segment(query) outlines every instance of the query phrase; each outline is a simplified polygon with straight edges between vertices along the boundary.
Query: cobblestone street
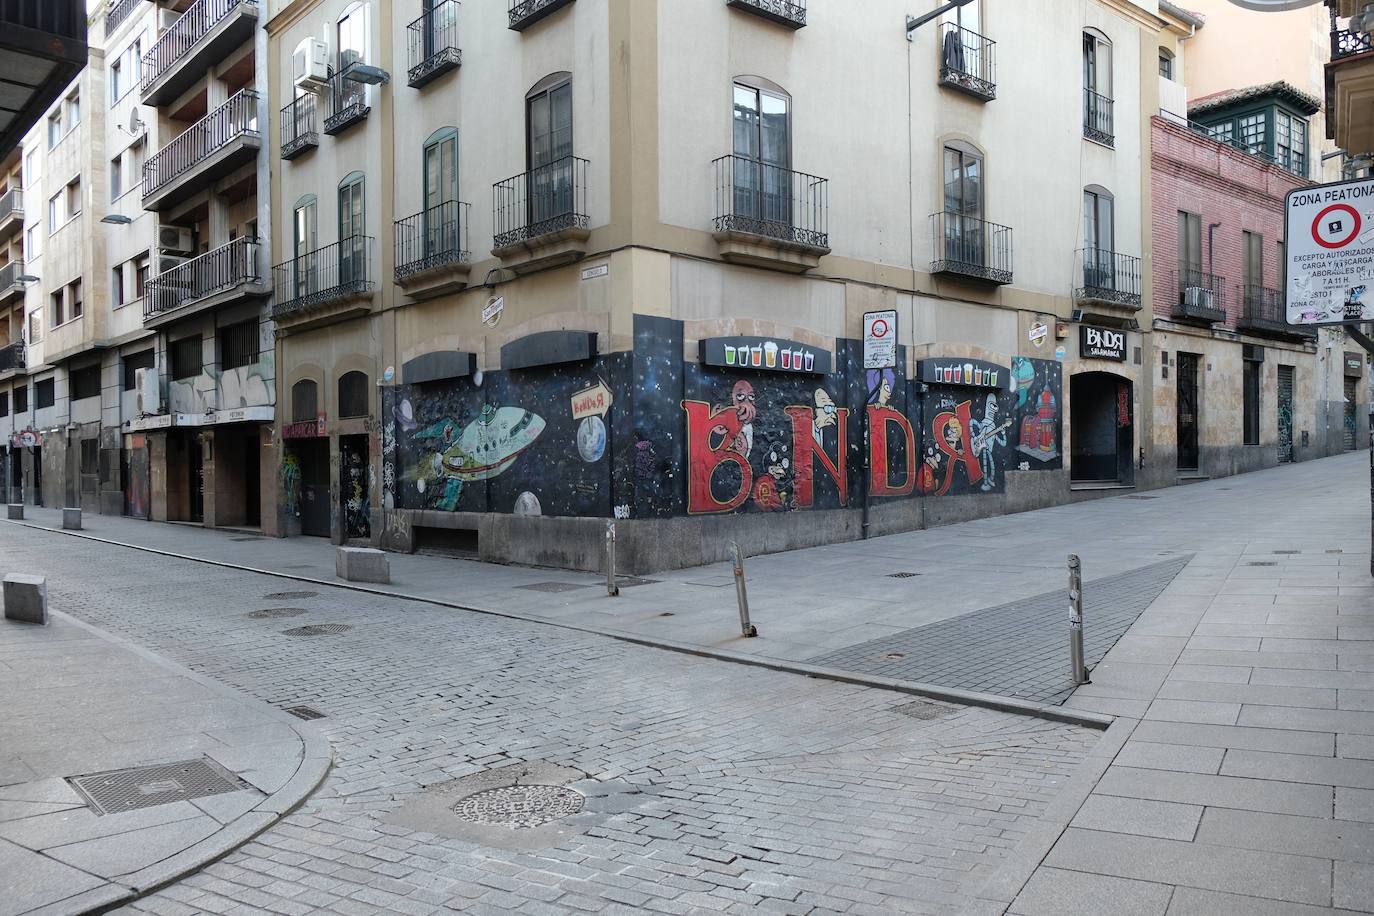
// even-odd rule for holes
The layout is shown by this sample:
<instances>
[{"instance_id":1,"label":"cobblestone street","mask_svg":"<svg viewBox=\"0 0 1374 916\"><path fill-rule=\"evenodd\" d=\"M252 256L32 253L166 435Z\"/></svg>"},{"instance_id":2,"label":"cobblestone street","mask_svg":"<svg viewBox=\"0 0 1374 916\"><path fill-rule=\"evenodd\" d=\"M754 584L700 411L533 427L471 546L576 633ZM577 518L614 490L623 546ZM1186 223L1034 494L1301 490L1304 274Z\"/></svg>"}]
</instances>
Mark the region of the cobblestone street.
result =
<instances>
[{"instance_id":1,"label":"cobblestone street","mask_svg":"<svg viewBox=\"0 0 1374 916\"><path fill-rule=\"evenodd\" d=\"M48 532L14 530L0 540L4 565L48 576L53 606L279 707L309 706L324 714L317 722L335 750L334 768L319 791L295 812L220 862L127 908L132 912L426 913L439 911L548 913L737 911L792 912L954 912L1032 826L1101 734L1090 729L678 655L553 628L323 587L295 590L278 578L144 555ZM490 769L530 766L556 771L588 800L586 809L550 832L474 828L449 811L445 785ZM347 632L314 636L287 635L284 631L316 624L342 624ZM291 617L249 617L268 608L299 608Z\"/></svg>"}]
</instances>

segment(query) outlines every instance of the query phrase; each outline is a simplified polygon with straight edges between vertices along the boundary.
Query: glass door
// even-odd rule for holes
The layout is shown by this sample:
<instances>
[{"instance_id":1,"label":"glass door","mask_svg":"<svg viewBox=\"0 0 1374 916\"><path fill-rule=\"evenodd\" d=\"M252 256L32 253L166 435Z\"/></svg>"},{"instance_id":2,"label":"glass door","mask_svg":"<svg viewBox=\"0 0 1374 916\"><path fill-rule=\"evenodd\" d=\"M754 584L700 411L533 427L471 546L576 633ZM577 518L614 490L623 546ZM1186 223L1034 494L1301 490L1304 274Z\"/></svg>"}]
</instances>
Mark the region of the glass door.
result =
<instances>
[{"instance_id":1,"label":"glass door","mask_svg":"<svg viewBox=\"0 0 1374 916\"><path fill-rule=\"evenodd\" d=\"M527 101L528 215L530 227L574 212L574 194L572 108L571 80L531 96Z\"/></svg>"},{"instance_id":2,"label":"glass door","mask_svg":"<svg viewBox=\"0 0 1374 916\"><path fill-rule=\"evenodd\" d=\"M363 251L365 229L364 224L364 180L361 173L353 173L339 186L339 237L340 241L339 262L339 285L347 286L360 281L364 278Z\"/></svg>"},{"instance_id":3,"label":"glass door","mask_svg":"<svg viewBox=\"0 0 1374 916\"><path fill-rule=\"evenodd\" d=\"M1114 231L1113 200L1109 195L1093 191L1084 191L1085 287L1099 289L1115 290L1114 263Z\"/></svg>"},{"instance_id":4,"label":"glass door","mask_svg":"<svg viewBox=\"0 0 1374 916\"><path fill-rule=\"evenodd\" d=\"M986 262L984 225L982 220L981 157L966 149L951 146L944 149L944 199L945 221L944 235L946 260L967 265L984 266Z\"/></svg>"},{"instance_id":5,"label":"glass door","mask_svg":"<svg viewBox=\"0 0 1374 916\"><path fill-rule=\"evenodd\" d=\"M737 83L734 88L733 151L735 156L734 183L735 216L788 227L792 226L790 187L790 126L788 101L784 96Z\"/></svg>"},{"instance_id":6,"label":"glass door","mask_svg":"<svg viewBox=\"0 0 1374 916\"><path fill-rule=\"evenodd\" d=\"M294 211L293 225L295 265L294 270L295 298L301 298L317 290L315 261L317 247L317 200L312 197L297 205Z\"/></svg>"},{"instance_id":7,"label":"glass door","mask_svg":"<svg viewBox=\"0 0 1374 916\"><path fill-rule=\"evenodd\" d=\"M424 212L422 219L424 254L425 258L458 250L458 212L457 132L450 132L426 145L423 156Z\"/></svg>"}]
</instances>

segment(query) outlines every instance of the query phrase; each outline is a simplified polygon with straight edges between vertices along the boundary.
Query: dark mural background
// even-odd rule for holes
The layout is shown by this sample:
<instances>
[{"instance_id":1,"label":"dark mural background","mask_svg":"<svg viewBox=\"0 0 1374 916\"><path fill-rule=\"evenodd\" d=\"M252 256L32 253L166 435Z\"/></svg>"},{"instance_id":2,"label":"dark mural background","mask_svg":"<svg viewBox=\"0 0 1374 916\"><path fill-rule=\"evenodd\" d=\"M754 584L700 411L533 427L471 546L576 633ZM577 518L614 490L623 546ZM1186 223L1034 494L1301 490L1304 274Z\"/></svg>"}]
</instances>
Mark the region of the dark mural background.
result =
<instances>
[{"instance_id":1,"label":"dark mural background","mask_svg":"<svg viewBox=\"0 0 1374 916\"><path fill-rule=\"evenodd\" d=\"M1010 369L1010 390L922 384L895 370L863 370L861 341L838 341L832 373L817 375L709 366L683 359L683 324L673 319L636 315L634 351L583 361L393 388L384 390L383 501L387 508L626 518L664 518L690 514L790 511L858 506L866 485L873 501L932 495L1004 492L1007 469L1059 469L1061 366L1056 362L1018 358ZM871 468L864 469L865 422L870 429Z\"/></svg>"}]
</instances>

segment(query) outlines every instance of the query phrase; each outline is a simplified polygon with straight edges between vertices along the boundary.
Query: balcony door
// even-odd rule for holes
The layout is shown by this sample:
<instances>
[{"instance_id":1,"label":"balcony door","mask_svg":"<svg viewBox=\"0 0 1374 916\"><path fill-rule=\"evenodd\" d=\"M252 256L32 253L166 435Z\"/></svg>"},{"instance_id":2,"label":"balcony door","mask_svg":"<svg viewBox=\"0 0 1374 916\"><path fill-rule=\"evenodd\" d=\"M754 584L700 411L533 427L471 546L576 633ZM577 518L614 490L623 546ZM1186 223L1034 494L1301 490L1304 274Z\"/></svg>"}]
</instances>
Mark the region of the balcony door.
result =
<instances>
[{"instance_id":1,"label":"balcony door","mask_svg":"<svg viewBox=\"0 0 1374 916\"><path fill-rule=\"evenodd\" d=\"M1204 285L1201 269L1202 259L1201 224L1199 215L1178 210L1178 248L1179 294L1181 302L1187 302L1188 290L1200 288ZM1192 298L1197 299L1202 293L1194 293Z\"/></svg>"},{"instance_id":2,"label":"balcony door","mask_svg":"<svg viewBox=\"0 0 1374 916\"><path fill-rule=\"evenodd\" d=\"M364 208L364 177L362 172L353 172L340 183L338 190L339 236L339 285L348 286L362 281L365 276L365 267L363 263L365 239Z\"/></svg>"},{"instance_id":3,"label":"balcony door","mask_svg":"<svg viewBox=\"0 0 1374 916\"><path fill-rule=\"evenodd\" d=\"M1102 188L1094 186L1084 190L1083 210L1084 214L1084 287L1097 289L1115 289L1114 274L1114 200L1109 192Z\"/></svg>"},{"instance_id":4,"label":"balcony door","mask_svg":"<svg viewBox=\"0 0 1374 916\"><path fill-rule=\"evenodd\" d=\"M293 225L295 298L299 299L318 290L315 259L318 246L317 229L317 199L312 195L299 200L294 210Z\"/></svg>"},{"instance_id":5,"label":"balcony door","mask_svg":"<svg viewBox=\"0 0 1374 916\"><path fill-rule=\"evenodd\" d=\"M986 242L983 218L983 176L984 166L982 154L970 145L962 143L949 143L943 150L944 220L945 260L979 267L986 264Z\"/></svg>"},{"instance_id":6,"label":"balcony door","mask_svg":"<svg viewBox=\"0 0 1374 916\"><path fill-rule=\"evenodd\" d=\"M1244 300L1243 305L1247 316L1269 318L1278 316L1260 315L1259 310L1263 309L1263 240L1261 234L1248 231L1242 231L1242 250L1244 289Z\"/></svg>"},{"instance_id":7,"label":"balcony door","mask_svg":"<svg viewBox=\"0 0 1374 916\"><path fill-rule=\"evenodd\" d=\"M424 212L423 216L424 256L428 258L458 250L458 168L457 131L452 128L445 128L435 133L425 145L423 153L423 182Z\"/></svg>"},{"instance_id":8,"label":"balcony door","mask_svg":"<svg viewBox=\"0 0 1374 916\"><path fill-rule=\"evenodd\" d=\"M456 44L454 37L456 3L451 0L423 0L423 21L424 59L428 60L441 51Z\"/></svg>"},{"instance_id":9,"label":"balcony door","mask_svg":"<svg viewBox=\"0 0 1374 916\"><path fill-rule=\"evenodd\" d=\"M736 82L734 86L733 117L733 152L736 158L733 178L734 214L737 218L785 227L792 226L790 187L790 107L788 96L780 92ZM777 235L776 231L763 234Z\"/></svg>"},{"instance_id":10,"label":"balcony door","mask_svg":"<svg viewBox=\"0 0 1374 916\"><path fill-rule=\"evenodd\" d=\"M528 225L532 230L540 224L574 213L574 203L572 82L570 74L557 74L541 82L527 98Z\"/></svg>"},{"instance_id":11,"label":"balcony door","mask_svg":"<svg viewBox=\"0 0 1374 916\"><path fill-rule=\"evenodd\" d=\"M354 64L364 62L366 58L367 20L367 6L363 3L355 3L347 8L337 21L337 72L341 74ZM363 105L366 100L366 86L358 82L341 78L336 88L336 101L333 111L337 113L354 104Z\"/></svg>"}]
</instances>

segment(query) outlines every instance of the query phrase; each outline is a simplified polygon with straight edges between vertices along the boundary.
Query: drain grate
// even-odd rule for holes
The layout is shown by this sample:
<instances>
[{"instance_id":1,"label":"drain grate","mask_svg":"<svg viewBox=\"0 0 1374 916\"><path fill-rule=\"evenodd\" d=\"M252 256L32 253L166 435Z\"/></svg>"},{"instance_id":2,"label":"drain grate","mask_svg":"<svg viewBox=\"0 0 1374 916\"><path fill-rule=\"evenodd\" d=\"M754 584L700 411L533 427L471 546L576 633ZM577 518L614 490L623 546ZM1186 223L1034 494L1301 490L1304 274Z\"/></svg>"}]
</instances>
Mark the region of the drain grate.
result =
<instances>
[{"instance_id":1,"label":"drain grate","mask_svg":"<svg viewBox=\"0 0 1374 916\"><path fill-rule=\"evenodd\" d=\"M533 828L583 811L585 799L580 793L562 786L536 785L516 785L485 790L466 797L453 806L452 811L461 818L470 822L484 825L514 828Z\"/></svg>"},{"instance_id":2,"label":"drain grate","mask_svg":"<svg viewBox=\"0 0 1374 916\"><path fill-rule=\"evenodd\" d=\"M896 572L898 573L887 574L886 577L893 578L904 579L919 576L921 573L913 572Z\"/></svg>"},{"instance_id":3,"label":"drain grate","mask_svg":"<svg viewBox=\"0 0 1374 916\"><path fill-rule=\"evenodd\" d=\"M68 782L85 798L97 815L115 814L185 800L241 791L252 787L207 757L173 763L129 768L69 778Z\"/></svg>"},{"instance_id":4,"label":"drain grate","mask_svg":"<svg viewBox=\"0 0 1374 916\"><path fill-rule=\"evenodd\" d=\"M324 713L307 706L286 707L284 711L302 720L312 720L321 719L327 717Z\"/></svg>"},{"instance_id":5,"label":"drain grate","mask_svg":"<svg viewBox=\"0 0 1374 916\"><path fill-rule=\"evenodd\" d=\"M1334 549L1329 549L1325 550L1325 554L1343 554L1343 549L1338 548Z\"/></svg>"},{"instance_id":6,"label":"drain grate","mask_svg":"<svg viewBox=\"0 0 1374 916\"><path fill-rule=\"evenodd\" d=\"M906 658L906 653L897 651L891 651L884 653L881 657L881 659L887 661L897 661Z\"/></svg>"},{"instance_id":7,"label":"drain grate","mask_svg":"<svg viewBox=\"0 0 1374 916\"><path fill-rule=\"evenodd\" d=\"M337 635L348 631L353 627L342 624L316 624L303 626L283 631L283 635L308 637L315 636Z\"/></svg>"},{"instance_id":8,"label":"drain grate","mask_svg":"<svg viewBox=\"0 0 1374 916\"><path fill-rule=\"evenodd\" d=\"M1158 496L1146 495L1128 495L1124 497L1124 499L1135 500L1151 500L1158 499Z\"/></svg>"},{"instance_id":9,"label":"drain grate","mask_svg":"<svg viewBox=\"0 0 1374 916\"><path fill-rule=\"evenodd\" d=\"M1301 554L1302 550L1292 549L1288 549L1284 550L1275 550L1271 552L1276 555L1294 555Z\"/></svg>"},{"instance_id":10,"label":"drain grate","mask_svg":"<svg viewBox=\"0 0 1374 916\"><path fill-rule=\"evenodd\" d=\"M231 537L229 540L236 542L244 542L260 540L264 538L258 536L244 536L240 537Z\"/></svg>"},{"instance_id":11,"label":"drain grate","mask_svg":"<svg viewBox=\"0 0 1374 916\"><path fill-rule=\"evenodd\" d=\"M921 700L917 700L896 707L892 707L890 711L916 719L929 721L944 718L955 713L956 709Z\"/></svg>"},{"instance_id":12,"label":"drain grate","mask_svg":"<svg viewBox=\"0 0 1374 916\"><path fill-rule=\"evenodd\" d=\"M583 589L591 587L590 585L558 582L542 582L513 587L517 589L536 591L550 593L559 593Z\"/></svg>"},{"instance_id":13,"label":"drain grate","mask_svg":"<svg viewBox=\"0 0 1374 916\"><path fill-rule=\"evenodd\" d=\"M246 614L246 617L253 619L263 619L286 618L300 616L307 613L306 609L301 608L284 607L280 608L271 608L254 611Z\"/></svg>"},{"instance_id":14,"label":"drain grate","mask_svg":"<svg viewBox=\"0 0 1374 916\"><path fill-rule=\"evenodd\" d=\"M624 576L622 577L617 577L617 585L621 588L629 588L651 584L655 584L662 581L631 576Z\"/></svg>"},{"instance_id":15,"label":"drain grate","mask_svg":"<svg viewBox=\"0 0 1374 916\"><path fill-rule=\"evenodd\" d=\"M1278 565L1275 561L1252 561L1246 564L1252 567L1274 567Z\"/></svg>"},{"instance_id":16,"label":"drain grate","mask_svg":"<svg viewBox=\"0 0 1374 916\"><path fill-rule=\"evenodd\" d=\"M286 591L270 593L263 596L265 600L292 600L316 597L320 593L313 591Z\"/></svg>"}]
</instances>

